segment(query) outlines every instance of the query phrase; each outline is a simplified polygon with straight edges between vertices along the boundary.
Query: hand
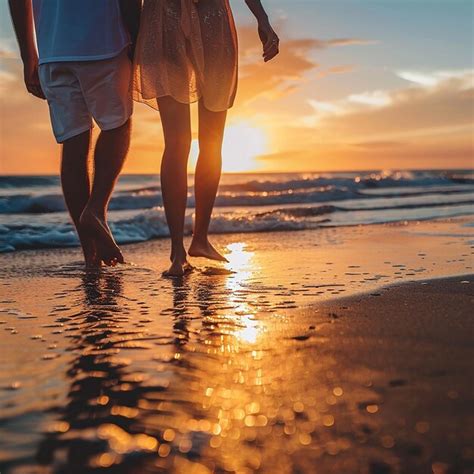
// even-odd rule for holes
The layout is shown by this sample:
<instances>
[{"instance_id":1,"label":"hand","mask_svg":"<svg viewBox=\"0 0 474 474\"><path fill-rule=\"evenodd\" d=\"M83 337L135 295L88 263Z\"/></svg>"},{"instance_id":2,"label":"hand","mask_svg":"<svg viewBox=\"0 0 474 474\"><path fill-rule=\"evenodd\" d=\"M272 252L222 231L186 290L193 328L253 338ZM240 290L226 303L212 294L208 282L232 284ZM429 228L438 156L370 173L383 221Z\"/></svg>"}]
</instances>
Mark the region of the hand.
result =
<instances>
[{"instance_id":1,"label":"hand","mask_svg":"<svg viewBox=\"0 0 474 474\"><path fill-rule=\"evenodd\" d=\"M279 54L279 39L277 35L269 23L262 24L264 25L259 25L258 30L259 36L263 46L263 57L265 62L269 61Z\"/></svg>"},{"instance_id":2,"label":"hand","mask_svg":"<svg viewBox=\"0 0 474 474\"><path fill-rule=\"evenodd\" d=\"M40 84L38 72L38 60L37 59L33 60L24 62L24 81L28 92L38 98L45 99L45 97Z\"/></svg>"},{"instance_id":3,"label":"hand","mask_svg":"<svg viewBox=\"0 0 474 474\"><path fill-rule=\"evenodd\" d=\"M136 43L134 40L129 46L127 52L128 57L133 64L135 56L136 48Z\"/></svg>"}]
</instances>

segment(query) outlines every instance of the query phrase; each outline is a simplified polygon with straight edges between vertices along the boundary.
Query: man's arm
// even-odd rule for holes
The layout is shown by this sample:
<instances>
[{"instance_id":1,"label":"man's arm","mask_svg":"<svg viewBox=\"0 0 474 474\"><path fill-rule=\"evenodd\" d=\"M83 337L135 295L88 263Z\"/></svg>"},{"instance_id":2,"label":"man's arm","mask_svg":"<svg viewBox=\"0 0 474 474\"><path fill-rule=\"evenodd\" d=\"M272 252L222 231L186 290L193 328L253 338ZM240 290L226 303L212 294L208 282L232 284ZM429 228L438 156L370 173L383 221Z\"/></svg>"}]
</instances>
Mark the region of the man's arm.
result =
<instances>
[{"instance_id":1,"label":"man's arm","mask_svg":"<svg viewBox=\"0 0 474 474\"><path fill-rule=\"evenodd\" d=\"M13 24L20 50L20 52L24 67L24 79L27 90L35 96L43 99L45 98L40 85L38 74L38 56L34 39L33 16L31 0L9 0L10 11Z\"/></svg>"},{"instance_id":2,"label":"man's arm","mask_svg":"<svg viewBox=\"0 0 474 474\"><path fill-rule=\"evenodd\" d=\"M142 0L120 0L120 6L123 19L126 27L130 35L131 40L132 44L131 49L132 57L133 57L137 40L139 29L140 23L140 19L142 4Z\"/></svg>"}]
</instances>

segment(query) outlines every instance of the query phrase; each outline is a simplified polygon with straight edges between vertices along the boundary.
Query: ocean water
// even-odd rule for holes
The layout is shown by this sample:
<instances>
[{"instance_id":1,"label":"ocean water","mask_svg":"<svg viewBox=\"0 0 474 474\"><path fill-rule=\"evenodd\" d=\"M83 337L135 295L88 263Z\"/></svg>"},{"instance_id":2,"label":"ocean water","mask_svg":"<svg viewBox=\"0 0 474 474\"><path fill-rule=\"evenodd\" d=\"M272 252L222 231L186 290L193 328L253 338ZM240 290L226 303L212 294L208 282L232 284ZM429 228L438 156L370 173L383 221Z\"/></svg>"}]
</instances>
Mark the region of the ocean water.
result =
<instances>
[{"instance_id":1,"label":"ocean water","mask_svg":"<svg viewBox=\"0 0 474 474\"><path fill-rule=\"evenodd\" d=\"M427 171L414 171L275 174L223 174L211 227L212 233L267 232L301 230L332 226L348 226L442 218L474 214L474 172L470 170ZM77 246L78 241L65 209L58 176L0 176L0 253L26 249ZM167 236L168 232L163 209L158 175L124 175L120 179L110 204L110 223L117 242L122 244L145 241ZM186 231L191 234L194 209L193 176L189 177L188 211L186 217Z\"/></svg>"}]
</instances>

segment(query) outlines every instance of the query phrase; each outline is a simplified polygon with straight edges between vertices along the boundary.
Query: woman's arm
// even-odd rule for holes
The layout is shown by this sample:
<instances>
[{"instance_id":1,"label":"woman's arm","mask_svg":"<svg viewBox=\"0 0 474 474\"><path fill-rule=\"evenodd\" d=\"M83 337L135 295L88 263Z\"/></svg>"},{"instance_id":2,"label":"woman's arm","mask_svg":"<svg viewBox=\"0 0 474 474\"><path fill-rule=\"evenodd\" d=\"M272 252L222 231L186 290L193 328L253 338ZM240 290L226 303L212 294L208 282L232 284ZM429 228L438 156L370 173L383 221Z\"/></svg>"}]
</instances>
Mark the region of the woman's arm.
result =
<instances>
[{"instance_id":1,"label":"woman's arm","mask_svg":"<svg viewBox=\"0 0 474 474\"><path fill-rule=\"evenodd\" d=\"M279 39L271 25L267 14L260 0L245 0L247 5L257 20L258 24L258 33L263 46L263 57L265 62L267 62L274 58L279 52Z\"/></svg>"}]
</instances>

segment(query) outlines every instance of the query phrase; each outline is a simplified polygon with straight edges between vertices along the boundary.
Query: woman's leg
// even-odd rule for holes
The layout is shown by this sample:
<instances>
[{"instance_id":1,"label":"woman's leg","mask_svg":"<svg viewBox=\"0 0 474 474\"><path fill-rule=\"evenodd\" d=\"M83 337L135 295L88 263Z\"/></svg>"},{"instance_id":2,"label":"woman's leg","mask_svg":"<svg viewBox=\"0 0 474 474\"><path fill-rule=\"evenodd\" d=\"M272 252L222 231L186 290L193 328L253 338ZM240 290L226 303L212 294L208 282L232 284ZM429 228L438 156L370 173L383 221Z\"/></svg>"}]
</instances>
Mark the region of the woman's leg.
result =
<instances>
[{"instance_id":1,"label":"woman's leg","mask_svg":"<svg viewBox=\"0 0 474 474\"><path fill-rule=\"evenodd\" d=\"M227 261L210 243L208 239L208 231L213 208L221 175L222 159L222 146L227 112L210 112L200 100L199 105L199 156L196 168L195 179L195 199L196 203L195 222L192 242L189 251L189 256L204 257L220 261Z\"/></svg>"},{"instance_id":2,"label":"woman's leg","mask_svg":"<svg viewBox=\"0 0 474 474\"><path fill-rule=\"evenodd\" d=\"M161 168L161 183L164 207L171 238L171 265L165 275L172 276L182 276L189 267L186 252L183 244L184 224L187 196L187 166L191 143L190 107L186 104L182 104L168 96L159 99L158 102L164 134L165 146Z\"/></svg>"}]
</instances>

